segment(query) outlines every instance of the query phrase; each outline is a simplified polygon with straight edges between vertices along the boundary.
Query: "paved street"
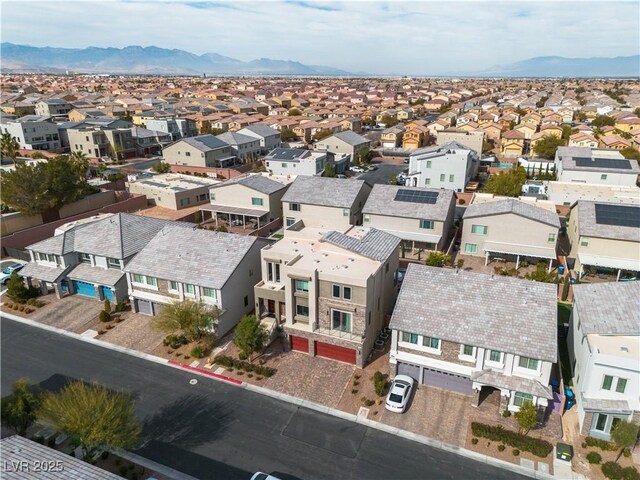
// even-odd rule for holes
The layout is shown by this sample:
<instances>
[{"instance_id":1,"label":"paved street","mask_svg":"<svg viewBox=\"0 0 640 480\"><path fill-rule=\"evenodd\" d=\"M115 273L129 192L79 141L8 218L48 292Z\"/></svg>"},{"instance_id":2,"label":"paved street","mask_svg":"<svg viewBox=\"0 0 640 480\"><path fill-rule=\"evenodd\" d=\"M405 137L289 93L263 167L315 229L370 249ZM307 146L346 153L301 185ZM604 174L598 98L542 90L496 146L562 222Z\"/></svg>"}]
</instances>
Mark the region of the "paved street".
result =
<instances>
[{"instance_id":1,"label":"paved street","mask_svg":"<svg viewBox=\"0 0 640 480\"><path fill-rule=\"evenodd\" d=\"M396 176L405 169L408 165L398 165L382 163L373 163L378 166L378 170L366 172L356 177L361 180L365 180L371 184L387 184L391 176L396 175Z\"/></svg>"},{"instance_id":2,"label":"paved street","mask_svg":"<svg viewBox=\"0 0 640 480\"><path fill-rule=\"evenodd\" d=\"M2 318L1 359L1 387L5 395L18 377L25 376L46 388L57 388L70 378L97 381L110 387L133 392L137 400L137 412L144 423L145 443L136 453L201 479L248 479L255 470L284 473L303 480L320 479L519 479L526 478L347 421L305 409L200 376L196 385L190 385L191 374L11 321Z\"/></svg>"}]
</instances>

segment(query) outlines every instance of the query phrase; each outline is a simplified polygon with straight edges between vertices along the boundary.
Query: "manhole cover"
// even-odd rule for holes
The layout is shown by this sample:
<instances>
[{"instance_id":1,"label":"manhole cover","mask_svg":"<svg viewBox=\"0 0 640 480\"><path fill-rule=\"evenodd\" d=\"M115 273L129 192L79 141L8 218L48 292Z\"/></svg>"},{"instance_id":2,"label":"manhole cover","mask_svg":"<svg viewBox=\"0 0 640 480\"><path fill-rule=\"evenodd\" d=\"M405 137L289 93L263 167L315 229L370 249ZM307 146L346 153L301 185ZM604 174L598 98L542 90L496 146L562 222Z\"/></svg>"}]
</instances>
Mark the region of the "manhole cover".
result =
<instances>
[{"instance_id":1,"label":"manhole cover","mask_svg":"<svg viewBox=\"0 0 640 480\"><path fill-rule=\"evenodd\" d=\"M194 385L198 383L198 380L196 379L192 379L188 382L192 385Z\"/></svg>"}]
</instances>

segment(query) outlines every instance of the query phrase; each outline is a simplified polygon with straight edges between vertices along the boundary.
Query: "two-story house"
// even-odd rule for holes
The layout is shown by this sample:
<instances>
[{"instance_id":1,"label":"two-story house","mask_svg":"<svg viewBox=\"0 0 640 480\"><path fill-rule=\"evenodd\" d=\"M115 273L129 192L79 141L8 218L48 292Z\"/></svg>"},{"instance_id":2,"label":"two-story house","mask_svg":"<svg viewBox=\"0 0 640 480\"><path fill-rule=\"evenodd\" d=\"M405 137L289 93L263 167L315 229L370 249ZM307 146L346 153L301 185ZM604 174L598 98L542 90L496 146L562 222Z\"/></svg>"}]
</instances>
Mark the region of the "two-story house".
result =
<instances>
[{"instance_id":1,"label":"two-story house","mask_svg":"<svg viewBox=\"0 0 640 480\"><path fill-rule=\"evenodd\" d=\"M212 168L229 166L234 164L236 157L230 145L210 134L186 138L183 138L162 148L162 153L164 161L172 165L198 167L208 167Z\"/></svg>"},{"instance_id":2,"label":"two-story house","mask_svg":"<svg viewBox=\"0 0 640 480\"><path fill-rule=\"evenodd\" d=\"M363 208L363 225L386 231L401 238L404 243L404 247L413 251L417 249L428 250L445 250L447 243L450 239L450 232L453 221L455 208L455 198L452 190L409 187L381 184L375 184Z\"/></svg>"},{"instance_id":3,"label":"two-story house","mask_svg":"<svg viewBox=\"0 0 640 480\"><path fill-rule=\"evenodd\" d=\"M47 293L52 287L58 297L68 294L76 294L101 300L119 301L127 298L127 285L123 269L132 258L164 227L172 222L143 216L120 213L67 224L57 230L57 234L52 237L28 246L31 260L19 273L30 285L33 280L39 281L42 292ZM180 227L188 227L190 224L174 222Z\"/></svg>"},{"instance_id":4,"label":"two-story house","mask_svg":"<svg viewBox=\"0 0 640 480\"><path fill-rule=\"evenodd\" d=\"M520 197L519 199L503 197L495 197L490 194L476 194L463 215L463 222L461 246L461 252L466 255L485 257L485 265L489 263L491 257L512 258L516 260L516 268L519 268L520 261L526 259L532 261L549 260L549 272L556 257L556 246L560 223L554 204L548 201L538 200L534 197Z\"/></svg>"},{"instance_id":5,"label":"two-story house","mask_svg":"<svg viewBox=\"0 0 640 480\"><path fill-rule=\"evenodd\" d=\"M222 336L234 327L242 316L253 311L254 299L253 286L260 276L260 250L269 242L263 238L170 225L160 231L125 268L129 290L129 295L133 310L148 315L156 315L164 305L189 299L218 307L221 311L216 330L217 336Z\"/></svg>"},{"instance_id":6,"label":"two-story house","mask_svg":"<svg viewBox=\"0 0 640 480\"><path fill-rule=\"evenodd\" d=\"M195 121L187 118L155 118L153 119L148 119L145 124L145 127L151 130L163 132L166 134L170 135L172 142L183 138L197 136L197 129Z\"/></svg>"},{"instance_id":7,"label":"two-story house","mask_svg":"<svg viewBox=\"0 0 640 480\"><path fill-rule=\"evenodd\" d=\"M344 232L352 226L362 224L362 209L371 190L371 186L363 180L345 179L311 176L298 176L282 198L283 206L283 214L286 228L301 220L305 226L337 230Z\"/></svg>"},{"instance_id":8,"label":"two-story house","mask_svg":"<svg viewBox=\"0 0 640 480\"><path fill-rule=\"evenodd\" d=\"M253 124L239 130L237 133L240 134L258 139L260 144L260 153L265 154L278 147L281 145L281 135L279 131L263 124Z\"/></svg>"},{"instance_id":9,"label":"two-story house","mask_svg":"<svg viewBox=\"0 0 640 480\"><path fill-rule=\"evenodd\" d=\"M392 374L409 375L422 384L473 396L476 406L489 395L500 395L500 408L517 411L527 400L540 407L546 407L553 395L549 383L552 367L557 359L557 295L555 285L514 278L475 273L454 269L437 268L411 263L408 267L391 319L392 338L390 364Z\"/></svg>"},{"instance_id":10,"label":"two-story house","mask_svg":"<svg viewBox=\"0 0 640 480\"><path fill-rule=\"evenodd\" d=\"M385 325L386 317L391 311L395 297L395 275L399 261L399 238L379 230L360 227L354 227L345 233L314 228L287 229L283 239L264 248L261 253L262 279L255 287L256 313L260 318L268 318L282 325L292 349L312 355L341 361L362 367L366 364L378 334Z\"/></svg>"},{"instance_id":11,"label":"two-story house","mask_svg":"<svg viewBox=\"0 0 640 480\"><path fill-rule=\"evenodd\" d=\"M640 272L640 205L605 202L579 201L572 206L567 227L567 234L571 247L568 259L574 263L573 269L581 276L590 273L606 272L615 274L619 281L624 271L634 275Z\"/></svg>"},{"instance_id":12,"label":"two-story house","mask_svg":"<svg viewBox=\"0 0 640 480\"><path fill-rule=\"evenodd\" d=\"M34 150L59 150L62 146L58 131L57 125L50 121L49 117L45 117L34 115L28 115L11 121L3 118L0 124L0 131L7 132L16 139L21 149Z\"/></svg>"},{"instance_id":13,"label":"two-story house","mask_svg":"<svg viewBox=\"0 0 640 480\"><path fill-rule=\"evenodd\" d=\"M215 137L229 145L237 159L243 163L255 160L259 155L262 149L260 139L254 136L245 135L238 132L225 132Z\"/></svg>"},{"instance_id":14,"label":"two-story house","mask_svg":"<svg viewBox=\"0 0 640 480\"><path fill-rule=\"evenodd\" d=\"M321 175L324 171L325 165L327 161L327 152L313 151L305 149L289 148L276 148L267 154L264 159L265 167L267 171L276 175L306 175L310 176L317 175Z\"/></svg>"},{"instance_id":15,"label":"two-story house","mask_svg":"<svg viewBox=\"0 0 640 480\"><path fill-rule=\"evenodd\" d=\"M359 150L363 148L369 148L371 144L370 140L352 131L343 131L326 138L318 141L315 146L315 149L332 153L350 155L350 158L355 160L358 156Z\"/></svg>"},{"instance_id":16,"label":"two-story house","mask_svg":"<svg viewBox=\"0 0 640 480\"><path fill-rule=\"evenodd\" d=\"M611 431L620 420L640 422L640 362L640 282L614 283L581 284L573 286L574 302L568 335L569 353L574 379L574 390L581 434L609 440Z\"/></svg>"},{"instance_id":17,"label":"two-story house","mask_svg":"<svg viewBox=\"0 0 640 480\"><path fill-rule=\"evenodd\" d=\"M585 147L558 147L555 158L557 178L558 182L574 182L588 184L599 184L625 186L636 186L640 169L638 162L624 158L618 150L596 149Z\"/></svg>"},{"instance_id":18,"label":"two-story house","mask_svg":"<svg viewBox=\"0 0 640 480\"><path fill-rule=\"evenodd\" d=\"M474 151L456 142L451 142L447 144L415 150L409 157L409 171L407 175L407 185L416 187L437 188L444 188L462 192L469 181L473 179L477 174L479 166L479 155Z\"/></svg>"}]
</instances>

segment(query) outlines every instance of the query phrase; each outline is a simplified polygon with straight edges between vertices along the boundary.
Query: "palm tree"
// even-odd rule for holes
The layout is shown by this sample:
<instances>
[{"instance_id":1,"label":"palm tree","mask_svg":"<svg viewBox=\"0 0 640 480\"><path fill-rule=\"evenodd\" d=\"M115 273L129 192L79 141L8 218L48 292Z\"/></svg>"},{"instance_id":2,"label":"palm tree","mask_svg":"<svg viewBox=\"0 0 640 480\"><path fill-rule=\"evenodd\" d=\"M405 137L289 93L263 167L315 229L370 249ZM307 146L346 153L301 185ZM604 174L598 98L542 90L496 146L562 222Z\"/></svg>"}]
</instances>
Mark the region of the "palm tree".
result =
<instances>
[{"instance_id":1,"label":"palm tree","mask_svg":"<svg viewBox=\"0 0 640 480\"><path fill-rule=\"evenodd\" d=\"M21 148L16 138L11 135L8 131L4 131L0 138L0 158L4 159L7 158L12 159L15 164L15 159L18 154L18 150Z\"/></svg>"},{"instance_id":2,"label":"palm tree","mask_svg":"<svg viewBox=\"0 0 640 480\"><path fill-rule=\"evenodd\" d=\"M82 178L86 178L88 167L88 158L87 154L81 151L76 150L69 155L69 159L73 165L75 172L78 176Z\"/></svg>"}]
</instances>

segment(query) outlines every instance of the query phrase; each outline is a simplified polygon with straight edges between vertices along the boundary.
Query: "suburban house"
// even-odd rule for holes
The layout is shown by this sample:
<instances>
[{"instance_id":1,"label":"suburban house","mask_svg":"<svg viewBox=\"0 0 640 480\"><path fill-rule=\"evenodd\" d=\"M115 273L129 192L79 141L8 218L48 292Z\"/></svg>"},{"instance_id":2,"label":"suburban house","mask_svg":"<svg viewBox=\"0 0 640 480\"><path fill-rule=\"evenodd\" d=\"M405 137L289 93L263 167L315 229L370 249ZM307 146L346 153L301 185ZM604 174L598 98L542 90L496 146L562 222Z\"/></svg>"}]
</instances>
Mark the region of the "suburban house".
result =
<instances>
[{"instance_id":1,"label":"suburban house","mask_svg":"<svg viewBox=\"0 0 640 480\"><path fill-rule=\"evenodd\" d=\"M155 316L164 305L186 299L203 302L208 305L218 307L221 311L215 334L221 337L234 327L242 316L252 312L254 303L253 286L260 276L260 250L269 242L265 239L249 236L178 226L174 224L162 229L138 254L125 268L129 290L129 294L133 311Z\"/></svg>"},{"instance_id":2,"label":"suburban house","mask_svg":"<svg viewBox=\"0 0 640 480\"><path fill-rule=\"evenodd\" d=\"M141 157L147 155L161 155L162 147L172 142L169 134L163 132L150 130L142 127L135 126L131 128L132 137L136 147L136 154Z\"/></svg>"},{"instance_id":3,"label":"suburban house","mask_svg":"<svg viewBox=\"0 0 640 480\"><path fill-rule=\"evenodd\" d=\"M571 245L571 249L568 260L574 263L573 269L581 275L588 273L613 273L619 281L623 272L629 272L633 277L640 272L640 204L623 204L617 203L584 201L580 200L571 209L567 229L567 235Z\"/></svg>"},{"instance_id":4,"label":"suburban house","mask_svg":"<svg viewBox=\"0 0 640 480\"><path fill-rule=\"evenodd\" d=\"M611 429L620 421L640 422L640 400L638 394L640 390L640 311L637 304L640 297L640 283L636 282L581 284L573 286L574 303L569 329L568 341L580 431L583 435L610 440Z\"/></svg>"},{"instance_id":5,"label":"suburban house","mask_svg":"<svg viewBox=\"0 0 640 480\"><path fill-rule=\"evenodd\" d=\"M259 140L261 154L265 154L278 147L281 145L281 135L279 131L263 124L253 124L239 130L236 132L239 134L255 138Z\"/></svg>"},{"instance_id":6,"label":"suburban house","mask_svg":"<svg viewBox=\"0 0 640 480\"><path fill-rule=\"evenodd\" d=\"M551 181L547 183L546 196L557 205L571 206L578 201L583 200L602 202L631 203L640 203L640 188L635 186L604 185L602 184L590 184L574 182L563 182Z\"/></svg>"},{"instance_id":7,"label":"suburban house","mask_svg":"<svg viewBox=\"0 0 640 480\"><path fill-rule=\"evenodd\" d=\"M326 229L306 228L286 230L284 238L261 250L262 279L255 287L255 307L257 316L283 326L289 343L293 350L349 363L362 367L366 364L379 332L383 329L387 315L391 313L396 293L395 276L398 267L400 239L383 231L360 227L354 227L345 233Z\"/></svg>"},{"instance_id":8,"label":"suburban house","mask_svg":"<svg viewBox=\"0 0 640 480\"><path fill-rule=\"evenodd\" d=\"M640 169L638 162L624 158L618 150L596 149L585 147L558 147L554 161L556 165L557 180L561 182L576 182L592 184L635 186L637 182Z\"/></svg>"},{"instance_id":9,"label":"suburban house","mask_svg":"<svg viewBox=\"0 0 640 480\"><path fill-rule=\"evenodd\" d=\"M67 129L66 133L69 142L69 146L72 151L79 151L91 157L99 158L104 157L110 157L115 160L119 159L136 157L136 146L133 139L131 128L109 128L94 126L85 126L83 122L82 126Z\"/></svg>"},{"instance_id":10,"label":"suburban house","mask_svg":"<svg viewBox=\"0 0 640 480\"><path fill-rule=\"evenodd\" d=\"M511 130L506 132L502 135L500 147L500 152L506 157L511 158L521 156L524 150L525 134L517 130Z\"/></svg>"},{"instance_id":11,"label":"suburban house","mask_svg":"<svg viewBox=\"0 0 640 480\"><path fill-rule=\"evenodd\" d=\"M149 204L171 209L178 210L192 206L209 202L209 188L221 182L217 180L171 173L156 175L151 178L143 178L136 180L127 182L127 188L129 192L141 194L145 195Z\"/></svg>"},{"instance_id":12,"label":"suburban house","mask_svg":"<svg viewBox=\"0 0 640 480\"><path fill-rule=\"evenodd\" d=\"M253 161L260 155L261 149L261 143L259 139L253 136L246 135L236 132L226 132L216 136L216 138L229 145L235 157L243 163Z\"/></svg>"},{"instance_id":13,"label":"suburban house","mask_svg":"<svg viewBox=\"0 0 640 480\"><path fill-rule=\"evenodd\" d=\"M553 397L549 384L552 367L557 360L557 294L555 285L508 277L433 267L411 263L408 267L391 319L392 339L390 357L391 374L411 376L422 384L474 396L474 403L478 405L490 395L500 395L500 410L518 411L526 400L543 409ZM425 301L426 292L435 301Z\"/></svg>"},{"instance_id":14,"label":"suburban house","mask_svg":"<svg viewBox=\"0 0 640 480\"><path fill-rule=\"evenodd\" d=\"M21 149L34 150L59 150L62 146L57 125L50 121L48 117L44 117L36 115L28 115L17 119L9 120L3 117L0 124L0 132L7 132L16 139Z\"/></svg>"},{"instance_id":15,"label":"suburban house","mask_svg":"<svg viewBox=\"0 0 640 480\"><path fill-rule=\"evenodd\" d=\"M222 167L233 165L235 160L235 155L232 150L231 146L214 136L209 134L194 137L184 138L164 147L162 151L164 161L173 165L199 167Z\"/></svg>"},{"instance_id":16,"label":"suburban house","mask_svg":"<svg viewBox=\"0 0 640 480\"><path fill-rule=\"evenodd\" d=\"M445 250L450 238L450 232L453 222L455 207L455 198L453 190L423 188L381 184L375 184L363 208L363 225L383 230L396 236L403 240L403 249L419 250Z\"/></svg>"},{"instance_id":17,"label":"suburban house","mask_svg":"<svg viewBox=\"0 0 640 480\"><path fill-rule=\"evenodd\" d=\"M396 125L386 129L381 132L380 140L382 147L387 148L396 148L402 146L402 139L405 128L400 125Z\"/></svg>"},{"instance_id":18,"label":"suburban house","mask_svg":"<svg viewBox=\"0 0 640 480\"><path fill-rule=\"evenodd\" d=\"M436 133L436 145L446 145L452 142L456 142L456 143L472 150L478 155L482 154L485 136L485 132L483 130L475 131L469 131L469 132L456 129L446 129Z\"/></svg>"},{"instance_id":19,"label":"suburban house","mask_svg":"<svg viewBox=\"0 0 640 480\"><path fill-rule=\"evenodd\" d=\"M518 269L521 260L535 261L549 260L549 271L551 270L552 262L557 258L556 246L560 225L560 221L553 201L538 200L534 197L520 197L519 199L503 197L496 197L491 194L475 194L471 203L464 212L461 245L461 252L466 255L485 257L485 265L493 258L515 258Z\"/></svg>"},{"instance_id":20,"label":"suburban house","mask_svg":"<svg viewBox=\"0 0 640 480\"><path fill-rule=\"evenodd\" d=\"M258 229L275 220L282 218L282 197L286 191L288 186L285 182L279 182L265 175L255 174L237 177L215 185L209 190L210 204L201 208L203 221L213 221L216 227L222 224L254 229Z\"/></svg>"},{"instance_id":21,"label":"suburban house","mask_svg":"<svg viewBox=\"0 0 640 480\"><path fill-rule=\"evenodd\" d=\"M300 221L307 227L312 227L338 230L344 232L352 226L362 224L362 209L371 190L371 186L363 180L310 176L298 176L290 186L282 198L285 226L289 227Z\"/></svg>"},{"instance_id":22,"label":"suburban house","mask_svg":"<svg viewBox=\"0 0 640 480\"><path fill-rule=\"evenodd\" d=\"M276 175L305 175L309 176L320 175L324 172L325 164L327 161L327 152L313 151L305 149L285 148L276 148L267 154L264 159L264 164L267 171Z\"/></svg>"},{"instance_id":23,"label":"suburban house","mask_svg":"<svg viewBox=\"0 0 640 480\"><path fill-rule=\"evenodd\" d=\"M317 142L314 149L329 152L336 154L345 154L350 155L350 158L355 160L358 156L358 151L364 147L369 148L371 143L369 139L358 134L352 131L342 131Z\"/></svg>"},{"instance_id":24,"label":"suburban house","mask_svg":"<svg viewBox=\"0 0 640 480\"><path fill-rule=\"evenodd\" d=\"M456 142L452 142L447 144L419 149L412 152L409 158L409 171L407 175L407 185L416 187L439 188L444 188L462 192L469 181L473 179L477 174L479 166L479 154L467 147Z\"/></svg>"},{"instance_id":25,"label":"suburban house","mask_svg":"<svg viewBox=\"0 0 640 480\"><path fill-rule=\"evenodd\" d=\"M163 132L170 135L172 142L186 137L193 137L197 135L196 121L185 118L159 118L157 119L148 119L145 124L145 127L151 130Z\"/></svg>"},{"instance_id":26,"label":"suburban house","mask_svg":"<svg viewBox=\"0 0 640 480\"><path fill-rule=\"evenodd\" d=\"M165 226L171 222L154 218L123 213L106 215L70 223L59 228L54 236L26 247L32 259L19 273L30 284L37 279L44 295L52 288L59 299L66 293L76 294L101 300L119 301L127 298L127 286L123 269L134 256Z\"/></svg>"},{"instance_id":27,"label":"suburban house","mask_svg":"<svg viewBox=\"0 0 640 480\"><path fill-rule=\"evenodd\" d=\"M57 117L65 117L73 109L73 105L64 99L52 98L51 99L39 101L35 105L35 114L40 116Z\"/></svg>"}]
</instances>

